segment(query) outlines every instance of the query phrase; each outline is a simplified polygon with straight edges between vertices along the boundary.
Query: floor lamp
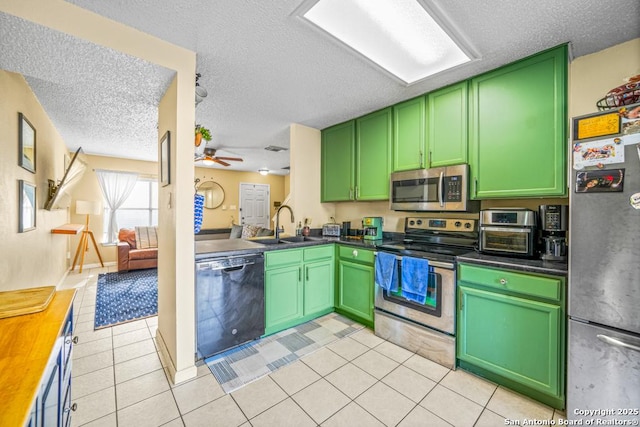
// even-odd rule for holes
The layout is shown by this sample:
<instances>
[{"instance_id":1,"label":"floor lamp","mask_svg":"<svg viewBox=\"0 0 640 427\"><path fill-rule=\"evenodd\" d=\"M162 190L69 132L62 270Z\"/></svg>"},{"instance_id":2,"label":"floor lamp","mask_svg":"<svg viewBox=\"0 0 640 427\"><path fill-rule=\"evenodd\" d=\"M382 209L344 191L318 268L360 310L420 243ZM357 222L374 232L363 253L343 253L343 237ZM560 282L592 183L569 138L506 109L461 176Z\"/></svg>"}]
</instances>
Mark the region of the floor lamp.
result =
<instances>
[{"instance_id":1,"label":"floor lamp","mask_svg":"<svg viewBox=\"0 0 640 427\"><path fill-rule=\"evenodd\" d=\"M88 249L89 236L93 243L93 245L96 251L102 267L104 267L104 264L92 231L89 230L89 215L99 215L101 212L101 205L99 202L91 201L76 201L76 214L81 215L86 215L86 220L84 229L76 251L73 263L72 270L73 272L79 255L81 254L80 258L79 271L81 274L83 268L85 253Z\"/></svg>"}]
</instances>

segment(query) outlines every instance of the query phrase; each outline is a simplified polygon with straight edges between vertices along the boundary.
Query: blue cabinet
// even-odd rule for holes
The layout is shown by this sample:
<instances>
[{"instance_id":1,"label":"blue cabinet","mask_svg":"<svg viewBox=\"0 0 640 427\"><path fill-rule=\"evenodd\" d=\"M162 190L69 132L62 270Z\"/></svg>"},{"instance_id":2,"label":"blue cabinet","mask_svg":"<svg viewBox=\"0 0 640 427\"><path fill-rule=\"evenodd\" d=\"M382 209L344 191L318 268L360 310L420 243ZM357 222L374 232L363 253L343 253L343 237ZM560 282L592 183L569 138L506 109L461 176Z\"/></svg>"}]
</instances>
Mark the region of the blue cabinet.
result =
<instances>
[{"instance_id":1,"label":"blue cabinet","mask_svg":"<svg viewBox=\"0 0 640 427\"><path fill-rule=\"evenodd\" d=\"M50 357L42 382L39 393L32 408L29 419L26 425L30 427L67 427L71 425L71 412L76 408L71 403L71 378L73 337L72 332L73 309L71 308L65 322L62 333L57 340Z\"/></svg>"}]
</instances>

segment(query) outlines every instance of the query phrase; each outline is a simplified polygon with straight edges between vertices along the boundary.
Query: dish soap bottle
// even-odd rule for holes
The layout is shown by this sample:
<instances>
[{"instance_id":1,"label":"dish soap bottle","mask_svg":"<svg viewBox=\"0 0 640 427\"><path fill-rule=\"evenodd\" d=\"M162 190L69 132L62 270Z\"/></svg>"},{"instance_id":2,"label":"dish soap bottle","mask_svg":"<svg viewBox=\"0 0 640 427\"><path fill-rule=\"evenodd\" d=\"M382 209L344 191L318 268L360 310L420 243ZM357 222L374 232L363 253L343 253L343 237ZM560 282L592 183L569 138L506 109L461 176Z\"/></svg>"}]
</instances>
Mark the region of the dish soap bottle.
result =
<instances>
[{"instance_id":1,"label":"dish soap bottle","mask_svg":"<svg viewBox=\"0 0 640 427\"><path fill-rule=\"evenodd\" d=\"M300 220L299 222L296 229L296 236L301 236L302 234L302 226Z\"/></svg>"}]
</instances>

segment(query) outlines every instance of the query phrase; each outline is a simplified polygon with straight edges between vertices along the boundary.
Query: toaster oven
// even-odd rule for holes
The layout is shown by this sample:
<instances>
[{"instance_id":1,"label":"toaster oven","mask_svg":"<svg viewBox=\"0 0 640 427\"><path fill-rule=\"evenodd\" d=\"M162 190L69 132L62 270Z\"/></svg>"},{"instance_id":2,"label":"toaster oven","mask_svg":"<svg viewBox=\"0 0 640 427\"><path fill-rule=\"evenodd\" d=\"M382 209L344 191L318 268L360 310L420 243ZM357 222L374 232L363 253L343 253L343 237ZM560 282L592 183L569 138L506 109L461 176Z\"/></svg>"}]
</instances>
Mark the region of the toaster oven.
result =
<instances>
[{"instance_id":1,"label":"toaster oven","mask_svg":"<svg viewBox=\"0 0 640 427\"><path fill-rule=\"evenodd\" d=\"M481 211L480 216L479 239L479 252L490 254L521 257L535 257L537 233L536 228L536 212L528 209L516 208L505 208L501 209L490 209Z\"/></svg>"},{"instance_id":2,"label":"toaster oven","mask_svg":"<svg viewBox=\"0 0 640 427\"><path fill-rule=\"evenodd\" d=\"M322 230L322 236L325 237L334 237L339 238L341 233L341 228L340 224L334 223L328 223L323 225Z\"/></svg>"}]
</instances>

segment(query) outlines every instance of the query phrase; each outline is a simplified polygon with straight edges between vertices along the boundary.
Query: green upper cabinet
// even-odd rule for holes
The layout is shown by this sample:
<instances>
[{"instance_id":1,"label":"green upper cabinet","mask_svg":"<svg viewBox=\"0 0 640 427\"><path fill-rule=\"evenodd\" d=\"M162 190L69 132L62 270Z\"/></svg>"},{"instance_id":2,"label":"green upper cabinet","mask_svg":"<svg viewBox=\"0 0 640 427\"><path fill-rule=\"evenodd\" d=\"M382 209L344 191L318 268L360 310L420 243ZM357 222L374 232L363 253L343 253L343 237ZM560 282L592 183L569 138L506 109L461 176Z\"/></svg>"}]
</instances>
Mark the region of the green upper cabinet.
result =
<instances>
[{"instance_id":1,"label":"green upper cabinet","mask_svg":"<svg viewBox=\"0 0 640 427\"><path fill-rule=\"evenodd\" d=\"M566 195L566 118L567 46L562 46L471 79L469 99L469 162L471 167L472 181L471 197L476 199L491 198L562 196Z\"/></svg>"},{"instance_id":2,"label":"green upper cabinet","mask_svg":"<svg viewBox=\"0 0 640 427\"><path fill-rule=\"evenodd\" d=\"M391 171L391 142L393 137L392 132L392 108L387 108L362 117L356 120L356 179L355 200L384 200L389 198L389 179Z\"/></svg>"},{"instance_id":3,"label":"green upper cabinet","mask_svg":"<svg viewBox=\"0 0 640 427\"><path fill-rule=\"evenodd\" d=\"M398 104L393 107L393 128L394 132L393 145L393 172L403 170L419 169L425 167L425 134L426 122L425 105L426 103L424 95Z\"/></svg>"},{"instance_id":4,"label":"green upper cabinet","mask_svg":"<svg viewBox=\"0 0 640 427\"><path fill-rule=\"evenodd\" d=\"M392 108L386 108L363 117L322 130L321 171L321 202L328 202L356 200L388 200L389 184L389 177L391 169Z\"/></svg>"},{"instance_id":5,"label":"green upper cabinet","mask_svg":"<svg viewBox=\"0 0 640 427\"><path fill-rule=\"evenodd\" d=\"M325 202L344 201L353 200L354 196L355 178L355 119L329 128L322 131L321 161L321 201Z\"/></svg>"},{"instance_id":6,"label":"green upper cabinet","mask_svg":"<svg viewBox=\"0 0 640 427\"><path fill-rule=\"evenodd\" d=\"M468 135L467 131L468 113L468 83L465 81L427 94L427 124L427 167L436 167L459 164L467 162Z\"/></svg>"}]
</instances>

